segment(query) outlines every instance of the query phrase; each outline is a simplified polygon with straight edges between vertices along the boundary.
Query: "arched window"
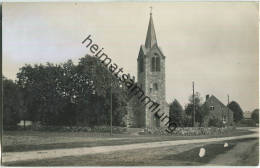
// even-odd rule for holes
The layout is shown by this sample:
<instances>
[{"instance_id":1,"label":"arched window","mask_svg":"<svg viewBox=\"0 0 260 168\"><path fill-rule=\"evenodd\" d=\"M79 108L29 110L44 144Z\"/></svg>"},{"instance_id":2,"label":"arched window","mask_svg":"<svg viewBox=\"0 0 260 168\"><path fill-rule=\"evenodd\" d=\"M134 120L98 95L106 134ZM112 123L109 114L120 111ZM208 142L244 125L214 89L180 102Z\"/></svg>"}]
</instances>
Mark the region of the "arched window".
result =
<instances>
[{"instance_id":1,"label":"arched window","mask_svg":"<svg viewBox=\"0 0 260 168\"><path fill-rule=\"evenodd\" d=\"M153 57L151 59L151 72L159 72L160 70L160 58L156 52Z\"/></svg>"},{"instance_id":2,"label":"arched window","mask_svg":"<svg viewBox=\"0 0 260 168\"><path fill-rule=\"evenodd\" d=\"M156 57L156 71L159 72L160 70L160 57Z\"/></svg>"},{"instance_id":3,"label":"arched window","mask_svg":"<svg viewBox=\"0 0 260 168\"><path fill-rule=\"evenodd\" d=\"M156 61L155 57L152 57L151 60L151 72L154 72L156 69Z\"/></svg>"}]
</instances>

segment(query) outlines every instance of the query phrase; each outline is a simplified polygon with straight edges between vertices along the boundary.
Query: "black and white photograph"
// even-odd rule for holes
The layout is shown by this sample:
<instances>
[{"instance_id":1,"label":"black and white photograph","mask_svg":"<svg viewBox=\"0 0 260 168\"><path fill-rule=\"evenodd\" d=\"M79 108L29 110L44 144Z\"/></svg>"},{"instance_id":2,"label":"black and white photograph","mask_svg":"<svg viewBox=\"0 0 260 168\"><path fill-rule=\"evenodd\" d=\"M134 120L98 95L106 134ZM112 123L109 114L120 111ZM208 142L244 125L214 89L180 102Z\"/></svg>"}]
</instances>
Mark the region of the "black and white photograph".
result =
<instances>
[{"instance_id":1,"label":"black and white photograph","mask_svg":"<svg viewBox=\"0 0 260 168\"><path fill-rule=\"evenodd\" d=\"M30 2L6 2L2 2L2 111L1 166L27 167L38 166L46 167L51 166L197 166L259 166L259 1L126 1Z\"/></svg>"}]
</instances>

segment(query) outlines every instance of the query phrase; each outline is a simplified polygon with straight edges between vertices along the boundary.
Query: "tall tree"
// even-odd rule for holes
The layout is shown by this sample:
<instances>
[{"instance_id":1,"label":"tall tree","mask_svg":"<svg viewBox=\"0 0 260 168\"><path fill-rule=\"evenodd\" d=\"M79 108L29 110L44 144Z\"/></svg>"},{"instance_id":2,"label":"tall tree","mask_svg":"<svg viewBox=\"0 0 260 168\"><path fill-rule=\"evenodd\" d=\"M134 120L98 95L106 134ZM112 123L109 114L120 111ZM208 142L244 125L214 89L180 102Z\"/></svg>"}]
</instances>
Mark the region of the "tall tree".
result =
<instances>
[{"instance_id":1,"label":"tall tree","mask_svg":"<svg viewBox=\"0 0 260 168\"><path fill-rule=\"evenodd\" d=\"M232 101L229 105L228 103L228 107L234 112L234 122L237 122L243 119L244 118L243 115L243 111L238 103L234 101Z\"/></svg>"},{"instance_id":2,"label":"tall tree","mask_svg":"<svg viewBox=\"0 0 260 168\"><path fill-rule=\"evenodd\" d=\"M47 63L47 65L36 65L32 66L30 65L26 65L20 69L20 71L17 75L18 83L24 94L28 112L30 117L30 120L35 121L41 121L43 124L54 125L60 124L60 121L64 121L60 114L64 105L65 105L64 98L58 91L57 87L59 83L58 77L61 76L60 66Z\"/></svg>"},{"instance_id":3,"label":"tall tree","mask_svg":"<svg viewBox=\"0 0 260 168\"><path fill-rule=\"evenodd\" d=\"M198 113L199 107L203 104L201 103L202 101L202 97L201 97L199 92L196 92L194 95L194 102L195 110L195 114ZM193 95L189 96L189 102L186 106L185 109L185 113L188 115L192 116L193 114Z\"/></svg>"},{"instance_id":4,"label":"tall tree","mask_svg":"<svg viewBox=\"0 0 260 168\"><path fill-rule=\"evenodd\" d=\"M124 114L126 114L126 92L120 85L119 80L102 64L99 61L96 57L88 56L81 58L78 65L74 65L71 60L59 65L48 63L45 65L26 65L22 67L17 75L19 87L22 89L27 110L32 121L41 121L42 124L51 125L76 125L74 124L91 126L98 125L105 125L110 123L110 94L112 94L113 104L113 116L114 120L113 124L118 125L120 124Z\"/></svg>"},{"instance_id":5,"label":"tall tree","mask_svg":"<svg viewBox=\"0 0 260 168\"><path fill-rule=\"evenodd\" d=\"M121 86L120 81L101 63L99 61L96 57L92 57L88 55L82 58L81 57L79 64L77 68L78 76L80 80L75 83L81 83L80 89L84 88L89 91L89 100L91 103L91 105L87 105L90 107L89 112L81 113L82 116L88 114L87 118L91 118L91 123L106 124L110 124L110 94L112 94L113 120L113 125L120 125L121 121L126 113L126 94L125 90ZM86 103L86 97L81 97L79 94L78 99L79 103L83 101ZM84 84L89 83L89 86ZM82 84L81 81L85 81Z\"/></svg>"},{"instance_id":6,"label":"tall tree","mask_svg":"<svg viewBox=\"0 0 260 168\"><path fill-rule=\"evenodd\" d=\"M256 109L252 112L251 117L256 123L259 123L259 109Z\"/></svg>"},{"instance_id":7,"label":"tall tree","mask_svg":"<svg viewBox=\"0 0 260 168\"><path fill-rule=\"evenodd\" d=\"M23 104L22 97L21 93L16 83L11 80L7 79L4 76L3 79L3 122L4 128L7 126L16 126L17 124L20 120L22 115L23 115L25 108Z\"/></svg>"},{"instance_id":8,"label":"tall tree","mask_svg":"<svg viewBox=\"0 0 260 168\"><path fill-rule=\"evenodd\" d=\"M201 96L199 92L195 92L194 97L194 99L195 105L199 105L198 106L202 105L203 98ZM190 95L189 98L189 103L193 104L193 95Z\"/></svg>"},{"instance_id":9,"label":"tall tree","mask_svg":"<svg viewBox=\"0 0 260 168\"><path fill-rule=\"evenodd\" d=\"M199 92L197 92L194 94L194 98L195 114L195 122L198 122L201 127L203 123L205 118L206 118L209 113L209 111L208 107L203 105L202 102L203 101L201 96ZM189 102L185 107L185 112L187 115L192 117L193 119L193 97L192 94L189 98Z\"/></svg>"},{"instance_id":10,"label":"tall tree","mask_svg":"<svg viewBox=\"0 0 260 168\"><path fill-rule=\"evenodd\" d=\"M175 99L170 105L169 114L170 117L170 121L175 123L179 126L183 126L183 118L184 112L183 108L179 102L177 102L179 101Z\"/></svg>"}]
</instances>

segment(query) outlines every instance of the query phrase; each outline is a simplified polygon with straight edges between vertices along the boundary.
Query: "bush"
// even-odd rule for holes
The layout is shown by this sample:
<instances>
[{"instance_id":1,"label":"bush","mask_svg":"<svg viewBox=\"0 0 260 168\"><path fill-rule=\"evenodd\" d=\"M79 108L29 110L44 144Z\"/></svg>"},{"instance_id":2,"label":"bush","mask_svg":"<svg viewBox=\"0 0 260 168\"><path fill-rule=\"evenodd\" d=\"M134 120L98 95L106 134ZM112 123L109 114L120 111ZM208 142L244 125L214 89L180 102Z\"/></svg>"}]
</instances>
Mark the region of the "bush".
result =
<instances>
[{"instance_id":1,"label":"bush","mask_svg":"<svg viewBox=\"0 0 260 168\"><path fill-rule=\"evenodd\" d=\"M183 118L183 122L182 120L183 127L191 127L192 125L192 118L190 116L184 115Z\"/></svg>"},{"instance_id":2,"label":"bush","mask_svg":"<svg viewBox=\"0 0 260 168\"><path fill-rule=\"evenodd\" d=\"M237 126L244 127L255 127L256 126L256 122L252 119L244 119L240 120L237 124Z\"/></svg>"},{"instance_id":3,"label":"bush","mask_svg":"<svg viewBox=\"0 0 260 168\"><path fill-rule=\"evenodd\" d=\"M3 129L6 131L11 131L19 129L18 128L18 126L14 125L3 125Z\"/></svg>"},{"instance_id":4,"label":"bush","mask_svg":"<svg viewBox=\"0 0 260 168\"><path fill-rule=\"evenodd\" d=\"M191 136L208 135L218 135L225 134L225 133L233 131L236 128L234 127L227 127L223 128L211 127L182 127L184 128L178 127L176 130L171 133L167 133L165 130L165 128L146 128L145 131L146 134L159 135L169 135L186 136Z\"/></svg>"},{"instance_id":5,"label":"bush","mask_svg":"<svg viewBox=\"0 0 260 168\"><path fill-rule=\"evenodd\" d=\"M214 118L210 118L209 121L208 126L211 127L218 127L219 128L225 126L222 121L217 118L213 117Z\"/></svg>"},{"instance_id":6,"label":"bush","mask_svg":"<svg viewBox=\"0 0 260 168\"><path fill-rule=\"evenodd\" d=\"M72 132L99 132L103 133L110 132L110 126L105 126L107 125L101 126L88 127L86 126L52 126L42 125L39 123L34 123L31 128L32 130L39 131L49 131ZM126 131L126 128L124 127L113 126L112 128L113 133L121 133Z\"/></svg>"},{"instance_id":7,"label":"bush","mask_svg":"<svg viewBox=\"0 0 260 168\"><path fill-rule=\"evenodd\" d=\"M251 117L256 123L259 123L259 109L256 109L252 112Z\"/></svg>"}]
</instances>

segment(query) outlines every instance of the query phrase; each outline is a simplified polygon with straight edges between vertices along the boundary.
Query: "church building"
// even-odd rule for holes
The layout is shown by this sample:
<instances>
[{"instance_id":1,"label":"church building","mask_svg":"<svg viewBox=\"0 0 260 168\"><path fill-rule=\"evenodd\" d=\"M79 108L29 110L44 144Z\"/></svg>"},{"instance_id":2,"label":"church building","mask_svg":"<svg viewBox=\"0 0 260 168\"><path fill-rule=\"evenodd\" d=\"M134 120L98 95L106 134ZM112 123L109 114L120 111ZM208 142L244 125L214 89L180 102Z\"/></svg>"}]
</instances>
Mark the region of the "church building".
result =
<instances>
[{"instance_id":1,"label":"church building","mask_svg":"<svg viewBox=\"0 0 260 168\"><path fill-rule=\"evenodd\" d=\"M140 48L137 60L137 82L138 86L142 89L146 96L149 96L151 99L159 104L160 114L164 113L165 115L169 116L169 109L168 105L166 101L165 90L165 56L162 51L158 44L155 31L153 20L152 13L150 13L150 18L147 32L146 37L145 44L140 46ZM131 119L127 122L131 122L126 125L133 127L143 127L150 128L164 126L164 123L160 122L160 119L153 114L149 108L149 106L140 105L139 103L138 107L132 107L128 115ZM128 105L133 106L138 106L133 102ZM131 123L135 122L135 124Z\"/></svg>"}]
</instances>

